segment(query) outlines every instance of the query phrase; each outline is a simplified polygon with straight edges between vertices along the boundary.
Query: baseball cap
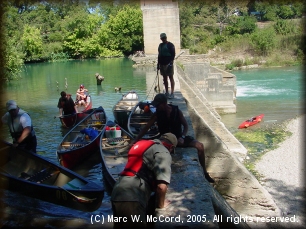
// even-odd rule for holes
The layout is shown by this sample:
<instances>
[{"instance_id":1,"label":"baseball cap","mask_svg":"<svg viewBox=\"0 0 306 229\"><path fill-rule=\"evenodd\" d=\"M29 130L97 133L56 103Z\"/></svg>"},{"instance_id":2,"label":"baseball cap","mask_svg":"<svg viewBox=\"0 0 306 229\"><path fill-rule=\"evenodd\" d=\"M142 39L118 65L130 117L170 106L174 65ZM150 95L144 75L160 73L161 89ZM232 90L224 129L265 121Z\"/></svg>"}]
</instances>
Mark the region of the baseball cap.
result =
<instances>
[{"instance_id":1,"label":"baseball cap","mask_svg":"<svg viewBox=\"0 0 306 229\"><path fill-rule=\"evenodd\" d=\"M84 88L84 85L82 84L81 83L80 88Z\"/></svg>"},{"instance_id":2,"label":"baseball cap","mask_svg":"<svg viewBox=\"0 0 306 229\"><path fill-rule=\"evenodd\" d=\"M161 134L160 140L164 139L170 141L173 145L175 148L177 145L177 141L178 143L176 136L174 134L170 133L166 133L162 135Z\"/></svg>"},{"instance_id":3,"label":"baseball cap","mask_svg":"<svg viewBox=\"0 0 306 229\"><path fill-rule=\"evenodd\" d=\"M17 107L18 107L16 102L13 100L9 100L8 102L7 100L6 107L8 111L9 111L13 109L17 109Z\"/></svg>"},{"instance_id":4,"label":"baseball cap","mask_svg":"<svg viewBox=\"0 0 306 229\"><path fill-rule=\"evenodd\" d=\"M154 106L157 107L159 104L163 103L167 103L167 96L164 94L162 93L157 94L154 98L154 100L150 103Z\"/></svg>"},{"instance_id":5,"label":"baseball cap","mask_svg":"<svg viewBox=\"0 0 306 229\"><path fill-rule=\"evenodd\" d=\"M161 38L167 37L166 33L161 33L160 35L160 39Z\"/></svg>"}]
</instances>

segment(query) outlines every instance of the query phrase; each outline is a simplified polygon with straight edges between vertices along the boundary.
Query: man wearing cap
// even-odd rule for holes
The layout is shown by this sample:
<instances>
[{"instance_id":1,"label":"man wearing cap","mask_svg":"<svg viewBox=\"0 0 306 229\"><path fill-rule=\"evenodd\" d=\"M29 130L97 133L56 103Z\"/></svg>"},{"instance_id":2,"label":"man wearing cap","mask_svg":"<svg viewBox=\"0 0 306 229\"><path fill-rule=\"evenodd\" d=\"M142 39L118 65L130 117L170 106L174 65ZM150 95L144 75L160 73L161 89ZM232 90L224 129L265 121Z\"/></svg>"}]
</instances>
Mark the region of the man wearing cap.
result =
<instances>
[{"instance_id":1,"label":"man wearing cap","mask_svg":"<svg viewBox=\"0 0 306 229\"><path fill-rule=\"evenodd\" d=\"M17 103L13 100L9 100L6 104L6 108L8 112L7 111L3 117L2 116L2 121L3 123L8 125L11 135L13 139L13 146L16 147L22 148L32 152L32 153L36 153L37 141L34 129L33 128L31 119L29 115L23 110L18 107Z\"/></svg>"},{"instance_id":2,"label":"man wearing cap","mask_svg":"<svg viewBox=\"0 0 306 229\"><path fill-rule=\"evenodd\" d=\"M214 183L214 181L207 172L205 164L205 160L204 145L200 142L195 139L191 136L186 136L188 129L188 125L186 120L181 110L176 106L171 104L167 104L167 98L165 94L159 93L161 94L157 94L151 104L156 107L156 111L151 118L147 124L140 132L134 141L137 141L142 138L142 137L156 121L160 134L169 132L173 133L177 138L179 147L193 147L197 149L199 161L203 169L204 175L207 180L211 183Z\"/></svg>"},{"instance_id":3,"label":"man wearing cap","mask_svg":"<svg viewBox=\"0 0 306 229\"><path fill-rule=\"evenodd\" d=\"M86 106L86 102L88 89L85 88L83 84L82 83L76 93L76 98L77 102L81 107L82 105Z\"/></svg>"},{"instance_id":4,"label":"man wearing cap","mask_svg":"<svg viewBox=\"0 0 306 229\"><path fill-rule=\"evenodd\" d=\"M114 228L142 228L146 227L146 214L149 209L149 200L152 192L156 192L156 199L155 203L157 208L164 208L169 205L169 201L165 199L166 194L171 175L171 163L172 159L170 154L174 149L177 144L176 136L170 133L164 133L159 139L151 140L142 140L133 145L128 154L128 161L125 167L115 185L112 192L111 197L113 213L114 217L126 217L126 222L119 223L115 223ZM136 216L141 216L138 222L132 222L132 217Z\"/></svg>"},{"instance_id":5,"label":"man wearing cap","mask_svg":"<svg viewBox=\"0 0 306 229\"><path fill-rule=\"evenodd\" d=\"M158 54L157 71L160 70L161 75L163 76L163 80L165 88L165 93L166 95L169 99L174 98L174 88L175 84L173 76L174 74L173 63L175 56L175 48L174 44L168 41L167 40L167 36L164 32L160 34L160 38L163 42L159 44L158 50ZM168 88L168 75L169 77L171 89L171 93L169 95Z\"/></svg>"},{"instance_id":6,"label":"man wearing cap","mask_svg":"<svg viewBox=\"0 0 306 229\"><path fill-rule=\"evenodd\" d=\"M78 113L78 111L74 102L72 98L71 99L71 94L66 94L65 90L60 93L61 97L59 99L57 107L59 108L59 116L73 114Z\"/></svg>"}]
</instances>

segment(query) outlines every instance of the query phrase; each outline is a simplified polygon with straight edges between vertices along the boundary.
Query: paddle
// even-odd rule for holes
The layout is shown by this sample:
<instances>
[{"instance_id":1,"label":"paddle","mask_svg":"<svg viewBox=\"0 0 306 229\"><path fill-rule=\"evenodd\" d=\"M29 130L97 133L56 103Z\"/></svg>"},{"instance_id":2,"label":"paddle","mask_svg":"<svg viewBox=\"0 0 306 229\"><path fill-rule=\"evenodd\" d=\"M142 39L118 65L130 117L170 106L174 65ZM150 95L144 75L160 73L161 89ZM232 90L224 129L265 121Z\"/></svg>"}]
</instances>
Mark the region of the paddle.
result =
<instances>
[{"instance_id":1,"label":"paddle","mask_svg":"<svg viewBox=\"0 0 306 229\"><path fill-rule=\"evenodd\" d=\"M80 197L75 195L64 188L59 186L58 187L65 191L69 194L75 198L77 198L75 199L79 202L88 203L94 202L93 201L97 199L95 198L91 199L86 197Z\"/></svg>"},{"instance_id":2,"label":"paddle","mask_svg":"<svg viewBox=\"0 0 306 229\"><path fill-rule=\"evenodd\" d=\"M76 115L76 113L72 114L64 115L58 115L54 116L54 120L56 118L64 117L67 117Z\"/></svg>"}]
</instances>

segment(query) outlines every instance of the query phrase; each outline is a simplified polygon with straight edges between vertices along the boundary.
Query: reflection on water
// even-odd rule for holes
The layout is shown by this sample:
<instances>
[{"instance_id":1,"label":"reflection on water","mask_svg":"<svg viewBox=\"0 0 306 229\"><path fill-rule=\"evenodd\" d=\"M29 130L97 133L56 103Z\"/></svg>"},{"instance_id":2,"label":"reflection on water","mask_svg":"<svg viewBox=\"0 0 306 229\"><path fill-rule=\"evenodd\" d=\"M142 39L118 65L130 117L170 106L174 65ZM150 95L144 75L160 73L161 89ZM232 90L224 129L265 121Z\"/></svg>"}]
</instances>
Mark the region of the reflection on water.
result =
<instances>
[{"instance_id":1,"label":"reflection on water","mask_svg":"<svg viewBox=\"0 0 306 229\"><path fill-rule=\"evenodd\" d=\"M113 120L112 107L121 97L122 93L134 90L138 93L141 100L146 98L148 88L153 88L146 77L147 72L151 72L155 75L153 67L138 69L132 68L132 61L125 59L107 59L101 60L74 61L62 63L47 63L27 65L21 80L9 82L6 89L4 101L11 99L16 100L21 108L28 111L33 121L38 141L38 149L39 154L57 163L57 158L55 153L57 146L68 130L61 127L59 119L53 117L58 114L57 102L62 90L74 95L80 84L84 84L91 94L93 101L93 107L103 106L109 119ZM302 74L297 67L281 69L263 69L233 72L237 77L237 114L222 115L222 120L229 129L236 129L241 122L253 116L261 113L265 114L264 121L255 128L259 128L263 124L293 117L301 112L301 93L300 82ZM93 213L82 212L49 203L6 191L4 200L6 217L6 225L10 226L39 225L43 227L50 225L54 228L64 227L65 222L70 225L90 227L90 218L91 214L107 215L112 214L108 185L103 182L100 153L96 152L81 165L75 169L76 172L105 187L106 191L101 207ZM101 73L105 78L101 85L96 85L95 72ZM5 126L0 136L11 142L8 132ZM114 87L122 87L122 92L115 92ZM5 114L5 107L3 104L0 108L1 113ZM68 85L66 91L65 87L66 80ZM93 226L101 227L101 223Z\"/></svg>"}]
</instances>

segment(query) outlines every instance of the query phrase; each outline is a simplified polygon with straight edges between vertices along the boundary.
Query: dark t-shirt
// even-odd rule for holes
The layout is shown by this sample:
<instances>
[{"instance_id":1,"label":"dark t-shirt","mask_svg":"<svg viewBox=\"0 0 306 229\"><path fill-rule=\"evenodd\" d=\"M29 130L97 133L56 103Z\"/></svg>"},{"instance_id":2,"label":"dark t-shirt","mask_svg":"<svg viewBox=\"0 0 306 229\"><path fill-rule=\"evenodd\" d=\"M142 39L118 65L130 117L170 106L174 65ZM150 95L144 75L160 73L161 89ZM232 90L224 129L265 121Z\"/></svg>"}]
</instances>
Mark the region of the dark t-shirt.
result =
<instances>
[{"instance_id":1,"label":"dark t-shirt","mask_svg":"<svg viewBox=\"0 0 306 229\"><path fill-rule=\"evenodd\" d=\"M160 43L158 49L158 63L161 65L167 65L172 61L174 60L175 56L175 47L172 42L168 42L166 43Z\"/></svg>"},{"instance_id":2,"label":"dark t-shirt","mask_svg":"<svg viewBox=\"0 0 306 229\"><path fill-rule=\"evenodd\" d=\"M58 106L59 110L61 107L63 110L64 115L73 114L75 113L75 109L74 108L75 104L71 97L69 99L60 97L58 102Z\"/></svg>"}]
</instances>

